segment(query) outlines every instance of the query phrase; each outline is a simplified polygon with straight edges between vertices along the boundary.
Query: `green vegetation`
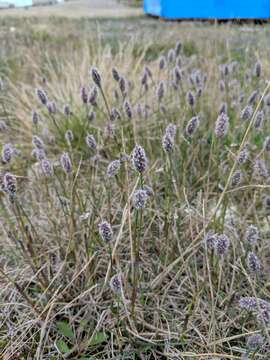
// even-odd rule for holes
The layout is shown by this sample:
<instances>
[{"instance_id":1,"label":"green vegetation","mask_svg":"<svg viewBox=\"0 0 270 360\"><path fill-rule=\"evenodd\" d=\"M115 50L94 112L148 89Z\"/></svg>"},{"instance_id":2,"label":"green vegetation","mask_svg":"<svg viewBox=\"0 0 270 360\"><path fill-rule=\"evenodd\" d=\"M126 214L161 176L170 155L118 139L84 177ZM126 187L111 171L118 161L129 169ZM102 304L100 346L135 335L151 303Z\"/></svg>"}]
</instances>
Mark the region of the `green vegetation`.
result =
<instances>
[{"instance_id":1,"label":"green vegetation","mask_svg":"<svg viewBox=\"0 0 270 360\"><path fill-rule=\"evenodd\" d=\"M1 20L0 29L4 41L1 47L0 137L2 161L0 175L0 298L0 353L3 359L162 359L241 359L243 355L251 359L267 359L269 355L270 296L269 281L269 177L270 165L269 114L270 98L268 46L269 27L162 23L143 18L120 20L14 19Z\"/></svg>"}]
</instances>

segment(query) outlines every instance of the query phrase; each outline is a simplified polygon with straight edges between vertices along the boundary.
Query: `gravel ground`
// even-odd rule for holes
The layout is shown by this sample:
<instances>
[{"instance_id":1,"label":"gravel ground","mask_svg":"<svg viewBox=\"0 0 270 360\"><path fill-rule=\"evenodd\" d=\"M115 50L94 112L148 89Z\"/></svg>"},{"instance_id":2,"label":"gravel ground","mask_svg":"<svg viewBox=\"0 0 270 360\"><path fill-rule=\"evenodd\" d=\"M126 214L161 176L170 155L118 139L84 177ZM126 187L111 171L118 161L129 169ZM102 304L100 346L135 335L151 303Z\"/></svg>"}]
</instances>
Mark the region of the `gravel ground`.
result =
<instances>
[{"instance_id":1,"label":"gravel ground","mask_svg":"<svg viewBox=\"0 0 270 360\"><path fill-rule=\"evenodd\" d=\"M114 0L75 0L55 5L39 6L27 8L0 9L0 18L4 18L8 16L21 17L26 17L37 16L41 17L56 16L60 16L74 18L88 17L91 18L110 18L139 16L142 15L142 8L136 8L121 4Z\"/></svg>"}]
</instances>

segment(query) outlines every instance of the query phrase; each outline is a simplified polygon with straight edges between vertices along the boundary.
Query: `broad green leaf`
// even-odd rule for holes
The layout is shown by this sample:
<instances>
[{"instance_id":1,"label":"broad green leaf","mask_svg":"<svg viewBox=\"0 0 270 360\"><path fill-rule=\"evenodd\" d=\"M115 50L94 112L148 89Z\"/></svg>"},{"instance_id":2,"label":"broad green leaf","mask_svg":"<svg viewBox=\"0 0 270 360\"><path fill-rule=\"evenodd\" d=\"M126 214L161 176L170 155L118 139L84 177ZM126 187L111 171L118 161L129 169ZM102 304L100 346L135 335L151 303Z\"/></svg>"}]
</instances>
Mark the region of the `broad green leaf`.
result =
<instances>
[{"instance_id":1,"label":"broad green leaf","mask_svg":"<svg viewBox=\"0 0 270 360\"><path fill-rule=\"evenodd\" d=\"M62 340L58 340L58 342L57 340L55 344L57 348L57 349L60 353L65 354L69 352L70 350L67 344Z\"/></svg>"},{"instance_id":2,"label":"broad green leaf","mask_svg":"<svg viewBox=\"0 0 270 360\"><path fill-rule=\"evenodd\" d=\"M92 337L93 338L89 341L88 346L92 346L97 345L101 343L106 341L107 339L107 337L106 333L102 332L98 332Z\"/></svg>"},{"instance_id":3,"label":"broad green leaf","mask_svg":"<svg viewBox=\"0 0 270 360\"><path fill-rule=\"evenodd\" d=\"M58 332L62 335L63 335L71 340L74 340L75 338L72 329L67 322L60 321L56 323L58 330Z\"/></svg>"}]
</instances>

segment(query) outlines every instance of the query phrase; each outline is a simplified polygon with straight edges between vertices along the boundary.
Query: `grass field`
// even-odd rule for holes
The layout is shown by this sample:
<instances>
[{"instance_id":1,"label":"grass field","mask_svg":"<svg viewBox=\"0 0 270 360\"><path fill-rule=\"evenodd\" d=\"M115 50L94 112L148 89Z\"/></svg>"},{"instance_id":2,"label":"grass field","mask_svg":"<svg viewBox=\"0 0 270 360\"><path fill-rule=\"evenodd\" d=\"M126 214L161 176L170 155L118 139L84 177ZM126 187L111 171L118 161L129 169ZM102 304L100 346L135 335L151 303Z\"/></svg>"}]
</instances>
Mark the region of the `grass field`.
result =
<instances>
[{"instance_id":1,"label":"grass field","mask_svg":"<svg viewBox=\"0 0 270 360\"><path fill-rule=\"evenodd\" d=\"M23 8L0 9L0 18L15 17L25 18L34 17L39 18L58 17L75 19L78 18L124 18L142 15L142 10L137 2L110 0L70 0L52 6L50 5L38 6Z\"/></svg>"},{"instance_id":2,"label":"grass field","mask_svg":"<svg viewBox=\"0 0 270 360\"><path fill-rule=\"evenodd\" d=\"M78 19L34 17L10 17L0 19L0 137L2 161L0 175L0 353L2 359L82 359L270 359L270 282L269 221L270 207L269 176L270 166L269 109L270 103L269 26L236 25L213 25L197 23L164 23L144 17L121 19Z\"/></svg>"}]
</instances>

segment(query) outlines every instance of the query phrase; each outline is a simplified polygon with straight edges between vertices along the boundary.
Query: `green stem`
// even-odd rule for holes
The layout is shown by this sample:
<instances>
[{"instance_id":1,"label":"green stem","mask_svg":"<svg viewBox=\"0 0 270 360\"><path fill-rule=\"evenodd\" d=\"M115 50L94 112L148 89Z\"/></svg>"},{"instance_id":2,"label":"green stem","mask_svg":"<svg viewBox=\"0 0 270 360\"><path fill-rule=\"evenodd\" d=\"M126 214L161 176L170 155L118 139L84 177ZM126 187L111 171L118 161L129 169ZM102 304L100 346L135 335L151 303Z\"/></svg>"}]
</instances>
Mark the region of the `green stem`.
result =
<instances>
[{"instance_id":1,"label":"green stem","mask_svg":"<svg viewBox=\"0 0 270 360\"><path fill-rule=\"evenodd\" d=\"M143 216L143 210L142 208L138 210L136 210L135 227L135 239L134 244L135 262L133 272L133 281L132 302L132 318L136 323L135 306L137 295L137 291L139 280L139 268L140 248L141 232ZM144 180L143 181L143 176L141 173L140 178L140 182L141 188L143 188Z\"/></svg>"}]
</instances>

